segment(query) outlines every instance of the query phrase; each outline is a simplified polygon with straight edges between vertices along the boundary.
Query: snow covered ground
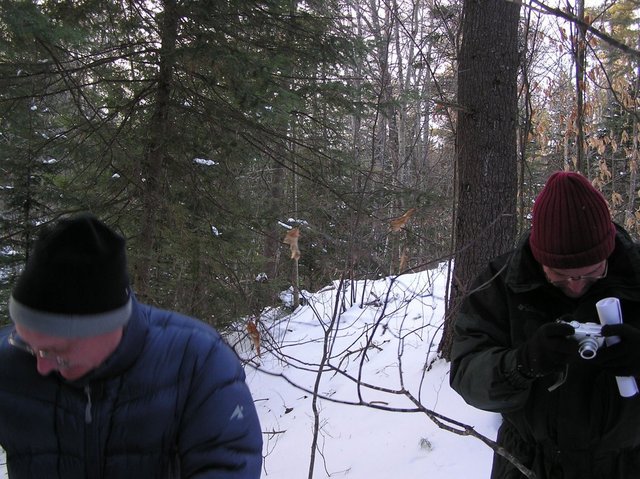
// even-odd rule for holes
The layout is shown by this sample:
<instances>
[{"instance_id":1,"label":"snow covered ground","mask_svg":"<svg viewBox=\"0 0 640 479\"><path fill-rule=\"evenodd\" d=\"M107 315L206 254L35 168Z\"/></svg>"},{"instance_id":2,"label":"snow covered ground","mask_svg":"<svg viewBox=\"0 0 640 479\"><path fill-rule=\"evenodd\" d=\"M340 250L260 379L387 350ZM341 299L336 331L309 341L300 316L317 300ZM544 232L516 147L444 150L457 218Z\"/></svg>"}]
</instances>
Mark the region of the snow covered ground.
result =
<instances>
[{"instance_id":1,"label":"snow covered ground","mask_svg":"<svg viewBox=\"0 0 640 479\"><path fill-rule=\"evenodd\" d=\"M448 385L449 364L436 358L436 349L441 335L446 277L446 264L437 269L369 282L335 283L314 294L306 294L307 303L288 316L276 317L275 311L267 312L259 321L261 336L261 355L257 358L249 340L240 341L235 347L246 357L252 357L253 367L247 367L248 380L261 420L265 443L263 478L296 479L309 477L314 431L318 433L313 478L387 479L393 477L408 479L472 479L489 477L493 451L478 438L456 434L439 427L424 411L430 411L468 426L494 440L500 416L470 408ZM443 419L443 424L461 431L465 428ZM317 400L314 413L314 390L322 399Z\"/></svg>"}]
</instances>

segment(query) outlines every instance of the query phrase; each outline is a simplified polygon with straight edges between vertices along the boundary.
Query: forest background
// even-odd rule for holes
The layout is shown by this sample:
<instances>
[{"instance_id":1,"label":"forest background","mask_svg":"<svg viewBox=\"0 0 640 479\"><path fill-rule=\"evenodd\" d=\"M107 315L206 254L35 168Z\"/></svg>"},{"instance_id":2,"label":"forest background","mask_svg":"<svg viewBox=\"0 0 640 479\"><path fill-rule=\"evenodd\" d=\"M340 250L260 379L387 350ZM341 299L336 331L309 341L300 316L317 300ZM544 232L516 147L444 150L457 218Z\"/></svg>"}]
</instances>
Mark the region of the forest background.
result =
<instances>
[{"instance_id":1,"label":"forest background","mask_svg":"<svg viewBox=\"0 0 640 479\"><path fill-rule=\"evenodd\" d=\"M445 260L454 259L450 312L465 293L468 282L489 257L509 249L528 226L531 202L549 173L562 169L581 171L605 194L615 220L626 226L636 239L640 234L637 175L640 70L638 1L577 2L420 0L102 1L0 1L0 321L6 321L9 292L40 229L64 215L90 210L127 237L133 287L141 301L196 316L222 329L241 323L261 328L258 319L264 307L277 304L280 291L292 289L297 307L300 289L314 291L337 278L370 279L431 268Z\"/></svg>"}]
</instances>

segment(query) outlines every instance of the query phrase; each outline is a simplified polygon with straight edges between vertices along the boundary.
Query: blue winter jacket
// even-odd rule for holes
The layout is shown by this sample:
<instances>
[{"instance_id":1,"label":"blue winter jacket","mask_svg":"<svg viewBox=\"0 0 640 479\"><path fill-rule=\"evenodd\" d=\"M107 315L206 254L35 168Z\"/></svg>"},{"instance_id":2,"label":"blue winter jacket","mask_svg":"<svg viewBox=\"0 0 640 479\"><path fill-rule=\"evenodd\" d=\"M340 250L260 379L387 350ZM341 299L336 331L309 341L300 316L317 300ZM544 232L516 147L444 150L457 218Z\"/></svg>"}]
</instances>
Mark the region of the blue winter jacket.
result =
<instances>
[{"instance_id":1,"label":"blue winter jacket","mask_svg":"<svg viewBox=\"0 0 640 479\"><path fill-rule=\"evenodd\" d=\"M178 314L134 302L134 309L120 345L104 364L78 381L68 382L55 373L45 377L38 375L34 357L9 345L7 339L10 327L0 332L0 444L6 451L8 469L11 479L44 478L75 479L135 479L195 478L204 479L254 479L260 477L262 438L258 419L241 364L216 331L199 321Z\"/></svg>"}]
</instances>

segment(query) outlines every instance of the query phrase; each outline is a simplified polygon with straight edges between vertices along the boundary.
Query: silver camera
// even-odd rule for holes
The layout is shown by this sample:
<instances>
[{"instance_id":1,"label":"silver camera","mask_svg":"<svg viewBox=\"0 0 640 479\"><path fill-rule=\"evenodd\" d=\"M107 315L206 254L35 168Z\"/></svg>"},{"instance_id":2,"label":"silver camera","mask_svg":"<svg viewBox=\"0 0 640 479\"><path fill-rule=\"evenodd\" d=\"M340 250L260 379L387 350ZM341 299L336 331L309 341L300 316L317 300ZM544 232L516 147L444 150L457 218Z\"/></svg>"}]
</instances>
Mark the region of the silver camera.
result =
<instances>
[{"instance_id":1,"label":"silver camera","mask_svg":"<svg viewBox=\"0 0 640 479\"><path fill-rule=\"evenodd\" d=\"M576 332L570 337L578 341L578 352L583 359L591 359L595 357L599 348L604 344L605 338L601 333L602 325L595 323L581 323L577 321L571 321L569 322L559 321L563 323L571 325Z\"/></svg>"}]
</instances>

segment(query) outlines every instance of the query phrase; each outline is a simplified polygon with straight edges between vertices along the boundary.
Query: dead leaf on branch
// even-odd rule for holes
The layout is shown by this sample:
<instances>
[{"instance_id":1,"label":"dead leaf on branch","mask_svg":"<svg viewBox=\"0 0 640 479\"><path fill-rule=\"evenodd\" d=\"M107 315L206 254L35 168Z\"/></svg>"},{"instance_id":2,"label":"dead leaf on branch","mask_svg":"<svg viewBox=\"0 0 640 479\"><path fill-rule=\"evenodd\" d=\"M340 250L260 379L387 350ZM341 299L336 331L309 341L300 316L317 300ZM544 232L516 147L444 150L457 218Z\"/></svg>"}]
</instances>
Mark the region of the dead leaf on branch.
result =
<instances>
[{"instance_id":1,"label":"dead leaf on branch","mask_svg":"<svg viewBox=\"0 0 640 479\"><path fill-rule=\"evenodd\" d=\"M298 241L300 236L300 232L299 228L293 228L287 232L283 241L284 244L288 244L290 247L291 255L291 259L298 261L301 255L299 248Z\"/></svg>"},{"instance_id":2,"label":"dead leaf on branch","mask_svg":"<svg viewBox=\"0 0 640 479\"><path fill-rule=\"evenodd\" d=\"M611 201L615 208L621 206L624 202L624 200L621 194L617 192L613 192L611 196Z\"/></svg>"},{"instance_id":3,"label":"dead leaf on branch","mask_svg":"<svg viewBox=\"0 0 640 479\"><path fill-rule=\"evenodd\" d=\"M256 354L259 358L261 354L260 347L260 333L254 320L253 319L249 319L246 324L246 328L249 336L253 344L256 351Z\"/></svg>"},{"instance_id":4,"label":"dead leaf on branch","mask_svg":"<svg viewBox=\"0 0 640 479\"><path fill-rule=\"evenodd\" d=\"M607 162L603 160L599 160L599 175L602 179L604 181L609 181L612 179L612 175L606 163Z\"/></svg>"},{"instance_id":5,"label":"dead leaf on branch","mask_svg":"<svg viewBox=\"0 0 640 479\"><path fill-rule=\"evenodd\" d=\"M396 232L400 231L404 227L405 227L407 223L417 210L417 209L413 207L406 211L402 216L395 218L391 220L389 228L391 232Z\"/></svg>"}]
</instances>

